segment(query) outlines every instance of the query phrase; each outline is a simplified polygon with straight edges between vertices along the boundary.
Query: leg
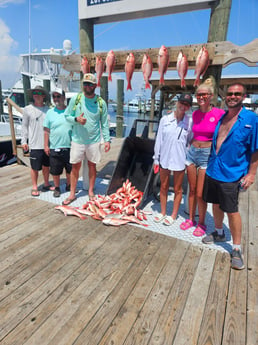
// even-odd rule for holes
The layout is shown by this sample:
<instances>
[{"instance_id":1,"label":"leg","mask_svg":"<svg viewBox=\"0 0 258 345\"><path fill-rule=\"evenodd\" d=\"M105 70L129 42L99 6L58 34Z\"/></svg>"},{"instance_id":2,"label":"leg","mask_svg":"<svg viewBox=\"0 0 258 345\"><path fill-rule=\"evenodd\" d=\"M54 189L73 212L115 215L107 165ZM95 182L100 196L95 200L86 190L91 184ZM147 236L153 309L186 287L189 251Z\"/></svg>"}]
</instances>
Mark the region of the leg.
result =
<instances>
[{"instance_id":1,"label":"leg","mask_svg":"<svg viewBox=\"0 0 258 345\"><path fill-rule=\"evenodd\" d=\"M212 206L213 210L213 214L214 220L215 228L220 229L224 228L223 227L224 212L221 210L219 204L213 204Z\"/></svg>"},{"instance_id":2,"label":"leg","mask_svg":"<svg viewBox=\"0 0 258 345\"><path fill-rule=\"evenodd\" d=\"M89 196L93 196L94 194L94 189L96 178L96 164L90 161L88 161L89 175L89 189L88 194Z\"/></svg>"},{"instance_id":3,"label":"leg","mask_svg":"<svg viewBox=\"0 0 258 345\"><path fill-rule=\"evenodd\" d=\"M48 166L46 166L42 165L42 171L44 182L44 186L49 186L49 170L50 170Z\"/></svg>"},{"instance_id":4,"label":"leg","mask_svg":"<svg viewBox=\"0 0 258 345\"><path fill-rule=\"evenodd\" d=\"M71 177L70 173L67 173L66 171L66 182L67 186L70 186L70 182L71 184L70 179L70 175Z\"/></svg>"},{"instance_id":5,"label":"leg","mask_svg":"<svg viewBox=\"0 0 258 345\"><path fill-rule=\"evenodd\" d=\"M197 170L195 165L193 164L191 164L191 165L187 167L187 174L189 186L189 219L193 221L194 221L195 216L196 204L196 193L197 175Z\"/></svg>"},{"instance_id":6,"label":"leg","mask_svg":"<svg viewBox=\"0 0 258 345\"><path fill-rule=\"evenodd\" d=\"M56 187L60 187L60 175L51 175L53 176L54 186Z\"/></svg>"},{"instance_id":7,"label":"leg","mask_svg":"<svg viewBox=\"0 0 258 345\"><path fill-rule=\"evenodd\" d=\"M203 199L202 194L203 196L203 190L205 175L206 169L202 169L200 168L199 167L197 180L196 197L198 207L199 215L199 224L204 225L205 225L205 219L207 208L207 204Z\"/></svg>"},{"instance_id":8,"label":"leg","mask_svg":"<svg viewBox=\"0 0 258 345\"><path fill-rule=\"evenodd\" d=\"M72 164L72 169L70 177L71 182L70 185L71 185L70 190L70 194L69 199L75 199L75 195L77 183L79 178L79 173L81 165L81 162L74 164Z\"/></svg>"},{"instance_id":9,"label":"leg","mask_svg":"<svg viewBox=\"0 0 258 345\"><path fill-rule=\"evenodd\" d=\"M182 186L185 172L184 170L182 171L175 171L173 172L174 182L174 201L173 210L171 216L174 219L176 219L178 213L182 198Z\"/></svg>"},{"instance_id":10,"label":"leg","mask_svg":"<svg viewBox=\"0 0 258 345\"><path fill-rule=\"evenodd\" d=\"M38 173L38 171L37 170L33 170L31 167L31 174L32 186L33 190L37 190Z\"/></svg>"},{"instance_id":11,"label":"leg","mask_svg":"<svg viewBox=\"0 0 258 345\"><path fill-rule=\"evenodd\" d=\"M228 218L229 222L229 226L232 236L233 240L233 244L238 245L242 244L241 243L242 226L241 217L239 212L236 212L232 213L227 213Z\"/></svg>"},{"instance_id":12,"label":"leg","mask_svg":"<svg viewBox=\"0 0 258 345\"><path fill-rule=\"evenodd\" d=\"M163 216L166 215L167 197L169 187L169 183L170 175L171 171L167 169L160 168L160 178L161 182L160 189L160 199L161 209L161 213Z\"/></svg>"}]
</instances>

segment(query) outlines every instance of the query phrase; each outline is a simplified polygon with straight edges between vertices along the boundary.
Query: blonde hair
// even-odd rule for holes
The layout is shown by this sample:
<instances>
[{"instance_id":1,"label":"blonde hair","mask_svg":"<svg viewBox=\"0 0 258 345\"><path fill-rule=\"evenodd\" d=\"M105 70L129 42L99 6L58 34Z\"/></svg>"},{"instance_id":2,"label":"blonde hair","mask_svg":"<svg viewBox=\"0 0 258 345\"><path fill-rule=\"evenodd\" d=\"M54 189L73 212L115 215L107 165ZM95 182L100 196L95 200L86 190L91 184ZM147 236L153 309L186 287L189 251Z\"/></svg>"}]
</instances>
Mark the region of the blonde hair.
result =
<instances>
[{"instance_id":1,"label":"blonde hair","mask_svg":"<svg viewBox=\"0 0 258 345\"><path fill-rule=\"evenodd\" d=\"M213 76L209 76L203 83L199 85L196 91L197 94L200 89L206 89L210 94L214 94L215 86L215 78Z\"/></svg>"}]
</instances>

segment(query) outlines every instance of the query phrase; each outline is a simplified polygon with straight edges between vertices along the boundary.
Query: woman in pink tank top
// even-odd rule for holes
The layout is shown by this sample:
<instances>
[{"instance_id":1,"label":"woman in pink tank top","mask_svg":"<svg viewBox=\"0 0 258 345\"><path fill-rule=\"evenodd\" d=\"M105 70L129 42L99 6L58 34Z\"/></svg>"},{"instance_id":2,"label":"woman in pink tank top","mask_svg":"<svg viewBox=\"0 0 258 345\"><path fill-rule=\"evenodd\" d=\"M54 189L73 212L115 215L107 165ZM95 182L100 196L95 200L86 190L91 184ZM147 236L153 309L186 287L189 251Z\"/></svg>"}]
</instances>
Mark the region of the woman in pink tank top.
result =
<instances>
[{"instance_id":1,"label":"woman in pink tank top","mask_svg":"<svg viewBox=\"0 0 258 345\"><path fill-rule=\"evenodd\" d=\"M189 197L188 201L189 207L189 219L186 219L180 226L181 230L186 230L192 227L196 226L193 232L193 235L198 236L203 236L206 230L205 219L207 208L207 203L203 201L202 195L205 175L206 170L213 136L217 124L224 111L224 110L212 106L211 102L214 94L214 89L211 83L210 84L211 79L208 79L198 87L196 91L196 96L199 109L193 112L192 119L193 117L193 124L192 128L193 136L190 147L187 153L186 161L188 182L189 184ZM199 220L197 227L195 219L196 205L198 206Z\"/></svg>"}]
</instances>

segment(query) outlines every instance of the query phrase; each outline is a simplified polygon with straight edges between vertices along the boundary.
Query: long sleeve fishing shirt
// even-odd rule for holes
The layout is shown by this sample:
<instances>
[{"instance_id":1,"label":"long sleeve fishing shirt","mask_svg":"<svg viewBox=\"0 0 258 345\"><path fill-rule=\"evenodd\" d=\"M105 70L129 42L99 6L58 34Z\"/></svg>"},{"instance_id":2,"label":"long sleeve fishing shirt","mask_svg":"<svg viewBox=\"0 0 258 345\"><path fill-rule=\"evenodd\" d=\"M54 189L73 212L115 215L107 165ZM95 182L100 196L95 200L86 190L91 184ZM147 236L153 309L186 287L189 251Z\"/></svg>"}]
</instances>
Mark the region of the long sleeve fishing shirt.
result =
<instances>
[{"instance_id":1,"label":"long sleeve fishing shirt","mask_svg":"<svg viewBox=\"0 0 258 345\"><path fill-rule=\"evenodd\" d=\"M28 144L30 149L44 149L44 138L43 123L47 112L49 108L48 106L37 107L31 104L24 108L23 112L22 125L22 135L21 144Z\"/></svg>"}]
</instances>

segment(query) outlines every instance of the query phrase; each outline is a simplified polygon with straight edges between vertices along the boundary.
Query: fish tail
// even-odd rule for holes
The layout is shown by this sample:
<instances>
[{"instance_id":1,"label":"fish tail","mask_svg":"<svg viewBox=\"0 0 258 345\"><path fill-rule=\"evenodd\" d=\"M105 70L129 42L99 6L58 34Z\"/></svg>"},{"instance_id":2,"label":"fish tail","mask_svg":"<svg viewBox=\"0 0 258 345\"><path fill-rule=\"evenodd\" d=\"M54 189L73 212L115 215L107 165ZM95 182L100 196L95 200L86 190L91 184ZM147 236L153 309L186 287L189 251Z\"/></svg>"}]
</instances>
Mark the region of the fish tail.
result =
<instances>
[{"instance_id":1,"label":"fish tail","mask_svg":"<svg viewBox=\"0 0 258 345\"><path fill-rule=\"evenodd\" d=\"M112 77L111 74L109 74L108 79L108 81L112 81Z\"/></svg>"},{"instance_id":2,"label":"fish tail","mask_svg":"<svg viewBox=\"0 0 258 345\"><path fill-rule=\"evenodd\" d=\"M100 81L101 80L98 80L97 87L100 87L101 86Z\"/></svg>"},{"instance_id":3,"label":"fish tail","mask_svg":"<svg viewBox=\"0 0 258 345\"><path fill-rule=\"evenodd\" d=\"M186 86L185 80L183 78L181 81L181 88L185 88Z\"/></svg>"},{"instance_id":4,"label":"fish tail","mask_svg":"<svg viewBox=\"0 0 258 345\"><path fill-rule=\"evenodd\" d=\"M127 86L127 90L132 90L131 81L129 81Z\"/></svg>"},{"instance_id":5,"label":"fish tail","mask_svg":"<svg viewBox=\"0 0 258 345\"><path fill-rule=\"evenodd\" d=\"M160 78L160 82L159 83L160 85L164 85L164 76L163 74Z\"/></svg>"},{"instance_id":6,"label":"fish tail","mask_svg":"<svg viewBox=\"0 0 258 345\"><path fill-rule=\"evenodd\" d=\"M147 81L145 85L145 89L151 89L150 85L151 84Z\"/></svg>"},{"instance_id":7,"label":"fish tail","mask_svg":"<svg viewBox=\"0 0 258 345\"><path fill-rule=\"evenodd\" d=\"M200 77L198 76L195 80L193 87L194 85L194 87L199 86L200 82Z\"/></svg>"}]
</instances>

